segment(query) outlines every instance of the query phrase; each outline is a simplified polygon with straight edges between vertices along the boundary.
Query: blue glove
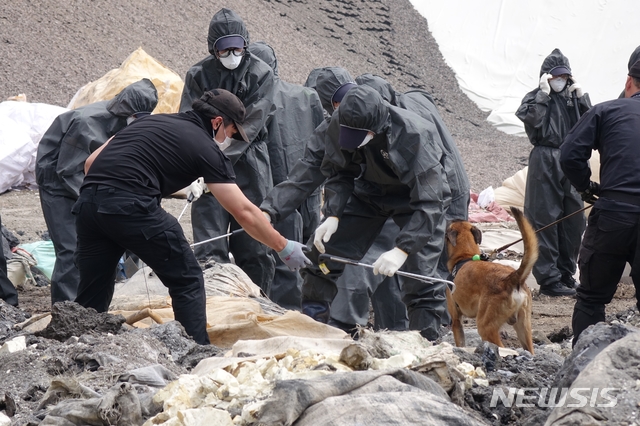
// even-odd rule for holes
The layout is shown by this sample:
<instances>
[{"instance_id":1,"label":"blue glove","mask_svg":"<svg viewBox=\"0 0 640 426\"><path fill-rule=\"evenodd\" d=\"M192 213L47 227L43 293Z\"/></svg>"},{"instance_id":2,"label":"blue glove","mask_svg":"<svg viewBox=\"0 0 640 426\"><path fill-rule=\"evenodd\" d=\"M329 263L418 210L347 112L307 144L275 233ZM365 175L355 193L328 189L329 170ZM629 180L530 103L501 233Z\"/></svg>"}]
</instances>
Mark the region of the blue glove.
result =
<instances>
[{"instance_id":1,"label":"blue glove","mask_svg":"<svg viewBox=\"0 0 640 426\"><path fill-rule=\"evenodd\" d=\"M281 260L288 266L291 271L296 271L312 263L306 256L303 251L306 246L296 241L288 240L287 244L283 250L277 253Z\"/></svg>"}]
</instances>

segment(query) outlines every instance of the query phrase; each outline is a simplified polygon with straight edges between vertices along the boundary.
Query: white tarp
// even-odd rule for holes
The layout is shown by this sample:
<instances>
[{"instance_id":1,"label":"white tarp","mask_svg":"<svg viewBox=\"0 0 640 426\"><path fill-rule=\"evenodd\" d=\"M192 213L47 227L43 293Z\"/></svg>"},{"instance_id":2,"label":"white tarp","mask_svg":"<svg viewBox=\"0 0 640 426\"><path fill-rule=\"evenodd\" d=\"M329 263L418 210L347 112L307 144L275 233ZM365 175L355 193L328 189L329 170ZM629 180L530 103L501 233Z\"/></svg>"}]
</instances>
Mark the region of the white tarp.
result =
<instances>
[{"instance_id":1,"label":"white tarp","mask_svg":"<svg viewBox=\"0 0 640 426\"><path fill-rule=\"evenodd\" d=\"M488 120L504 132L524 136L524 127L514 114L525 94L538 86L540 65L556 46L568 57L574 76L589 94L593 104L617 98L624 88L627 72L627 63L632 52L640 43L640 28L637 24L636 0L540 0L533 2L494 0L475 1L471 0L410 0L413 5L428 21L429 30L433 35L447 64L454 70L461 88L483 111L491 111Z\"/></svg>"},{"instance_id":2,"label":"white tarp","mask_svg":"<svg viewBox=\"0 0 640 426\"><path fill-rule=\"evenodd\" d=\"M11 101L0 102L0 194L15 186L35 184L35 166L37 146L42 136L50 126L56 117L68 109L48 104Z\"/></svg>"}]
</instances>

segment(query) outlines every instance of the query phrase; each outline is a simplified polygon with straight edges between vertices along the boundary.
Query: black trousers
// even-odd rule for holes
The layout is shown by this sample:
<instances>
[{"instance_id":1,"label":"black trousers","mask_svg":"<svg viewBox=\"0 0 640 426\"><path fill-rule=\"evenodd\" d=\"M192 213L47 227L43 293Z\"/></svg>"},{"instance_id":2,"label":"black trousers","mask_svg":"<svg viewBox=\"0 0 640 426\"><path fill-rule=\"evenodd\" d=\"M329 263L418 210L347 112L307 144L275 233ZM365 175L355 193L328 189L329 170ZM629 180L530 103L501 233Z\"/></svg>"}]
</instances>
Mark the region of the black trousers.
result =
<instances>
[{"instance_id":1,"label":"black trousers","mask_svg":"<svg viewBox=\"0 0 640 426\"><path fill-rule=\"evenodd\" d=\"M76 216L78 242L75 258L80 274L80 283L76 302L83 306L94 308L100 313L108 310L114 291L116 264L126 250L130 250L152 269L168 289L171 297L175 319L181 323L189 335L200 344L209 344L209 339L206 330L206 315L204 281L201 269L176 219L161 208L156 198L138 195L106 186L95 185L83 189L73 211Z\"/></svg>"},{"instance_id":2,"label":"black trousers","mask_svg":"<svg viewBox=\"0 0 640 426\"><path fill-rule=\"evenodd\" d=\"M2 243L0 240L0 299L4 300L7 303L14 306L18 306L18 296L17 291L13 284L9 279L7 275L7 266L6 261L2 247ZM1 216L0 218L0 225L1 223Z\"/></svg>"},{"instance_id":3,"label":"black trousers","mask_svg":"<svg viewBox=\"0 0 640 426\"><path fill-rule=\"evenodd\" d=\"M577 300L573 311L572 326L574 335L573 344L577 342L579 335L589 326L605 320L605 305L611 302L627 262L632 265L631 274L636 290L636 296L640 310L640 255L638 233L640 229L640 213L632 213L602 210L594 208L589 216L587 228L581 245L579 258L580 276L580 285L577 289Z\"/></svg>"}]
</instances>

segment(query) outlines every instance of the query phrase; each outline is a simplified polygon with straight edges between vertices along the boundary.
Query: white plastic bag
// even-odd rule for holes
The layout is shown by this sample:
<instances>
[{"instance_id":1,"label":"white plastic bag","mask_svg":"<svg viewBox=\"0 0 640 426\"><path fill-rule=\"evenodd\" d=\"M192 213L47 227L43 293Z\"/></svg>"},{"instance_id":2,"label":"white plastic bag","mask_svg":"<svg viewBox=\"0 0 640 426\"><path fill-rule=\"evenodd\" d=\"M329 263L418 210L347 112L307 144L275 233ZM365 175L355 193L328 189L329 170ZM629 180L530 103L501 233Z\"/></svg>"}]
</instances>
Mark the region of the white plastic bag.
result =
<instances>
[{"instance_id":1,"label":"white plastic bag","mask_svg":"<svg viewBox=\"0 0 640 426\"><path fill-rule=\"evenodd\" d=\"M494 191L492 186L490 186L484 190L478 195L478 199L477 203L481 208L485 208L489 206L491 203L495 201L495 196Z\"/></svg>"},{"instance_id":2,"label":"white plastic bag","mask_svg":"<svg viewBox=\"0 0 640 426\"><path fill-rule=\"evenodd\" d=\"M20 185L35 185L35 166L38 142L57 116L68 109L48 104L8 101L0 103L0 194L13 187Z\"/></svg>"}]
</instances>

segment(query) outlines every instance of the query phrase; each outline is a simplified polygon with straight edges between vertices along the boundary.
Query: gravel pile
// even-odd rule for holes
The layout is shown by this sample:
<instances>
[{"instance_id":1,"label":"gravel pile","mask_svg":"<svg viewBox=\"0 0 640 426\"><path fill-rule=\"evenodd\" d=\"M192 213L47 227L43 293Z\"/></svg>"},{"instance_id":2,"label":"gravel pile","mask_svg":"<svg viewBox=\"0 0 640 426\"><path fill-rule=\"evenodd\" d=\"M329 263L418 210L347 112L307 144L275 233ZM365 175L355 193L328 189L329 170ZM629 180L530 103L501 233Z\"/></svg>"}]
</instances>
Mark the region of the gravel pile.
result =
<instances>
[{"instance_id":1,"label":"gravel pile","mask_svg":"<svg viewBox=\"0 0 640 426\"><path fill-rule=\"evenodd\" d=\"M507 135L491 127L485 120L487 113L480 111L459 88L453 72L446 64L428 28L428 22L405 0L230 0L226 2L197 0L178 2L164 0L153 2L131 2L126 0L45 2L14 0L3 3L0 12L0 100L25 92L29 101L66 106L79 88L117 67L131 53L139 47L183 77L189 67L208 54L206 39L210 19L222 6L234 9L243 17L253 41L263 40L272 45L278 56L281 79L295 83L303 83L312 68L323 66L343 66L354 76L368 71L388 79L400 92L419 87L432 93L461 151L474 191L478 192L490 185L495 187L526 164L530 149L527 139Z\"/></svg>"}]
</instances>

